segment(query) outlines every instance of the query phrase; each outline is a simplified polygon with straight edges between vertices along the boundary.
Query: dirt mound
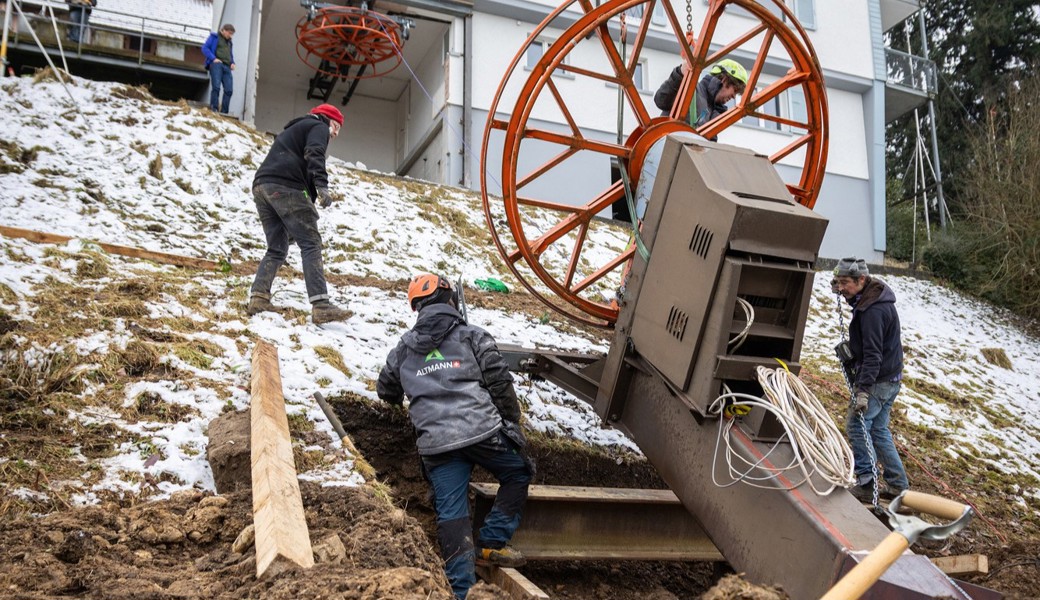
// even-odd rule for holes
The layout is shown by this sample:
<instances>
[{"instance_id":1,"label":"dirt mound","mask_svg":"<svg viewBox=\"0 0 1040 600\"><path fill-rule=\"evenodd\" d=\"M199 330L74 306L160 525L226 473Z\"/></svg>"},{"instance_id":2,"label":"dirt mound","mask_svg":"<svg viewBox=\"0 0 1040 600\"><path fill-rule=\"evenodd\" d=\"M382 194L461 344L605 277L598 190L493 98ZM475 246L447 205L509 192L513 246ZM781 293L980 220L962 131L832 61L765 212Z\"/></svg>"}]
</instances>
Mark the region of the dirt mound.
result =
<instances>
[{"instance_id":1,"label":"dirt mound","mask_svg":"<svg viewBox=\"0 0 1040 600\"><path fill-rule=\"evenodd\" d=\"M343 555L309 570L291 569L272 578L259 581L255 578L255 554L251 546L240 553L231 551L232 542L251 521L251 497L247 491L219 497L195 491L176 493L171 499L133 506L106 505L77 508L41 517L20 517L0 523L0 584L4 597L32 599L71 595L101 598L218 598L222 599L265 598L451 599L438 556L417 522L393 507L369 488L323 487L303 481L301 488L312 540L322 540L334 535L343 541Z\"/></svg>"}]
</instances>

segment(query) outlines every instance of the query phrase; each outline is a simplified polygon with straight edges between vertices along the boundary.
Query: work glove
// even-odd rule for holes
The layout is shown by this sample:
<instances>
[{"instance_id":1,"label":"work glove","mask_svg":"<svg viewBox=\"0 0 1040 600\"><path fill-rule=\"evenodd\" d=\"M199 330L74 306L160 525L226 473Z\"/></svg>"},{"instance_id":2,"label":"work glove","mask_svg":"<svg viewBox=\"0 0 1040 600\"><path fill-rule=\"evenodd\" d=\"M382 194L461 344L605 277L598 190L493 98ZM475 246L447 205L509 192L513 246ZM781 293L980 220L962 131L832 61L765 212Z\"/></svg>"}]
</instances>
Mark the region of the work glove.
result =
<instances>
[{"instance_id":1,"label":"work glove","mask_svg":"<svg viewBox=\"0 0 1040 600\"><path fill-rule=\"evenodd\" d=\"M333 198L328 188L317 188L316 191L318 199L318 203L321 208L327 208L333 203Z\"/></svg>"},{"instance_id":2,"label":"work glove","mask_svg":"<svg viewBox=\"0 0 1040 600\"><path fill-rule=\"evenodd\" d=\"M866 392L857 392L854 397L854 409L856 413L861 414L867 410L869 402L869 394Z\"/></svg>"}]
</instances>

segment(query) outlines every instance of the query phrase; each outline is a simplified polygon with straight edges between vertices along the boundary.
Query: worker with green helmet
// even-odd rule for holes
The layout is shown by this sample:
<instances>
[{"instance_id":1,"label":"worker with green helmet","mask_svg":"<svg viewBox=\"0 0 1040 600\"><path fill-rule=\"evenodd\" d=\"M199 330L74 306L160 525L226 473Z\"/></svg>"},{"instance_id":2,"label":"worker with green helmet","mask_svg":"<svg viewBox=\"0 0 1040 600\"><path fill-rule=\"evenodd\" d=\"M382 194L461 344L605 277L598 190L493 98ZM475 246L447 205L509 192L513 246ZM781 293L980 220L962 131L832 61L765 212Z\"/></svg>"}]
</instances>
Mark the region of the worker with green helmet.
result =
<instances>
[{"instance_id":1,"label":"worker with green helmet","mask_svg":"<svg viewBox=\"0 0 1040 600\"><path fill-rule=\"evenodd\" d=\"M732 59L723 59L711 67L698 84L691 105L696 111L687 110L683 118L694 127L700 126L728 110L727 104L739 94L743 93L748 80L747 70L738 62ZM689 66L684 63L675 68L655 94L654 101L657 107L661 109L665 115L669 114L675 101L684 75L689 71ZM717 135L710 140L717 141Z\"/></svg>"},{"instance_id":2,"label":"worker with green helmet","mask_svg":"<svg viewBox=\"0 0 1040 600\"><path fill-rule=\"evenodd\" d=\"M736 60L724 59L710 67L698 84L691 102L696 111L686 110L682 118L695 128L700 126L728 110L727 103L743 93L748 79L747 70ZM637 218L642 219L652 191L663 149L665 138L661 138L651 146L644 158L638 181L633 192L633 201ZM654 102L666 116L670 113L685 75L690 68L684 63L675 68L655 93ZM612 214L616 220L631 221L627 200L623 199L613 203ZM709 139L717 142L717 135Z\"/></svg>"}]
</instances>

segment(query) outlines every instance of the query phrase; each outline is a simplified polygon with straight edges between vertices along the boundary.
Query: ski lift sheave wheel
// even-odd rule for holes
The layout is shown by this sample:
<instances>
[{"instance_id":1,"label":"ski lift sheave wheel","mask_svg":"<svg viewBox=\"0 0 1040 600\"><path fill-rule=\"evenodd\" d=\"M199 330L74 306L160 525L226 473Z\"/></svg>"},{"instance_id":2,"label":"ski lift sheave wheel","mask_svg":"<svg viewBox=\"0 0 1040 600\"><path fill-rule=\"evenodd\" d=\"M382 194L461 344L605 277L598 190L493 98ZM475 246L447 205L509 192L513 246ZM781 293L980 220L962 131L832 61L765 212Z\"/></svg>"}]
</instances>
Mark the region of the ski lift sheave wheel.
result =
<instances>
[{"instance_id":1,"label":"ski lift sheave wheel","mask_svg":"<svg viewBox=\"0 0 1040 600\"><path fill-rule=\"evenodd\" d=\"M787 186L796 201L812 209L824 175L827 152L827 107L822 72L807 35L788 8L776 0L770 8L753 0L710 0L700 33L690 31L689 6L685 32L670 2L655 0L609 0L595 7L590 0L569 0L550 13L527 39L509 66L490 107L481 153L481 189L487 222L498 250L521 284L548 306L574 320L598 326L612 326L620 312L614 296L635 250L631 243L608 256L583 253L591 229L609 226L592 218L626 196L623 182L616 182L584 197L563 196L564 182L582 177L567 160L606 166L614 158L626 170L634 190L647 153L654 144L671 133L687 132L711 139L749 116L789 133L780 147L755 150L788 167ZM654 116L659 111L640 94L654 91L657 81L646 90L634 79L654 20L661 18L668 22L664 28L654 25L655 47L660 47L660 35L673 36L681 54L675 58L690 66L669 115ZM704 70L729 55L750 68L746 91L730 110L695 128L682 119ZM618 143L588 136L577 126L573 107L597 103L592 98L568 96L568 85L599 79L605 93L622 96L626 118L619 118ZM804 114L783 116L764 110L786 92L799 93L804 100ZM549 148L552 158L540 164L533 151ZM528 60L535 45L542 53L532 66ZM550 44L545 41L551 32L564 31ZM563 126L544 125L547 121L567 123ZM623 44L617 32L628 30ZM622 14L627 16L627 27L622 27ZM766 72L770 82L759 81Z\"/></svg>"},{"instance_id":2,"label":"ski lift sheave wheel","mask_svg":"<svg viewBox=\"0 0 1040 600\"><path fill-rule=\"evenodd\" d=\"M403 45L402 25L390 17L370 10L353 7L326 7L315 10L296 24L297 56L311 68L324 75L344 79L363 79L383 76L397 68L401 62L400 50ZM350 73L349 67L367 67Z\"/></svg>"}]
</instances>

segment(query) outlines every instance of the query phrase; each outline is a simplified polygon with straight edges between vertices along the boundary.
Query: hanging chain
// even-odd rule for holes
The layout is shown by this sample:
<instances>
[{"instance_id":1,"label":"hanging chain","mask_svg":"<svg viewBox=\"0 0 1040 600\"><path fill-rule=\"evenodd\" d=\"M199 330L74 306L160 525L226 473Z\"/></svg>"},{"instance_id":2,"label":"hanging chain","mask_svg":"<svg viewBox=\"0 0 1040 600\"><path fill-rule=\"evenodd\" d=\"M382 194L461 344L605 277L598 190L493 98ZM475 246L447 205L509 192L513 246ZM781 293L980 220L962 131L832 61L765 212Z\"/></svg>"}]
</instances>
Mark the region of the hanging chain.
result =
<instances>
[{"instance_id":1,"label":"hanging chain","mask_svg":"<svg viewBox=\"0 0 1040 600\"><path fill-rule=\"evenodd\" d=\"M686 0L686 32L688 38L692 36L693 23L692 4L692 0Z\"/></svg>"}]
</instances>

